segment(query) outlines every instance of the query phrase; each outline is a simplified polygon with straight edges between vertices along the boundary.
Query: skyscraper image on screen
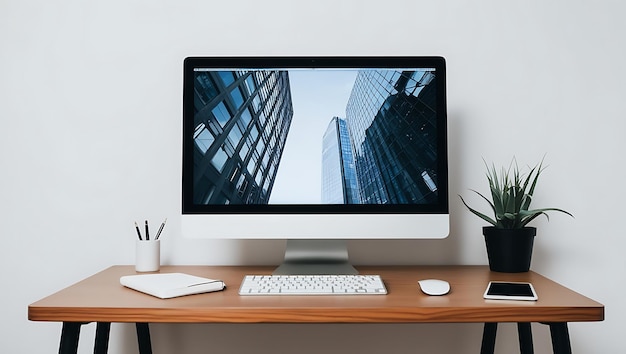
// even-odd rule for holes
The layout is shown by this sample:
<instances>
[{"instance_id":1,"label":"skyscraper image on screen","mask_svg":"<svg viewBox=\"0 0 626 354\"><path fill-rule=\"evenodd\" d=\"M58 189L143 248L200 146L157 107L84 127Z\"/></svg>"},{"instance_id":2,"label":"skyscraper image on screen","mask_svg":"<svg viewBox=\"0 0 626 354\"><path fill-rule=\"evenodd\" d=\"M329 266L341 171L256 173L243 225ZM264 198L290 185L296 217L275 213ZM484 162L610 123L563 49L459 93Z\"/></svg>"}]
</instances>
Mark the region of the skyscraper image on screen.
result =
<instances>
[{"instance_id":1,"label":"skyscraper image on screen","mask_svg":"<svg viewBox=\"0 0 626 354\"><path fill-rule=\"evenodd\" d=\"M346 118L332 117L328 129L320 138L320 151L322 182L317 186L297 186L301 188L321 189L321 204L427 204L437 201L437 155L434 73L430 70L410 71L388 70L359 70L344 112ZM225 204L269 204L275 179L280 170L282 153L285 148L292 120L299 119L293 108L288 71L217 71L199 70L195 73L194 158L197 162L194 171L194 203L210 205Z\"/></svg>"}]
</instances>

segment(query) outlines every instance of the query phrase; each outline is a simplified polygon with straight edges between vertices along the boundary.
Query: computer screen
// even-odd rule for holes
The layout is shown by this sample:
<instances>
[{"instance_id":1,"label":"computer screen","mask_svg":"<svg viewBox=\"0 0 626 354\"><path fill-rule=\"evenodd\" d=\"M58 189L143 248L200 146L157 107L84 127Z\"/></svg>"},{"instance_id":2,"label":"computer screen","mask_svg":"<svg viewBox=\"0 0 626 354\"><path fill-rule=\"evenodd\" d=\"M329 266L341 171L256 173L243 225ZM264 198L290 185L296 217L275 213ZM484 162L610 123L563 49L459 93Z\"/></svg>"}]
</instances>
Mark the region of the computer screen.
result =
<instances>
[{"instance_id":1,"label":"computer screen","mask_svg":"<svg viewBox=\"0 0 626 354\"><path fill-rule=\"evenodd\" d=\"M442 238L448 235L448 189L445 60L439 57L191 57L184 60L183 105L183 147L182 218L183 235L191 237L234 238L261 238L338 240L366 238Z\"/></svg>"}]
</instances>

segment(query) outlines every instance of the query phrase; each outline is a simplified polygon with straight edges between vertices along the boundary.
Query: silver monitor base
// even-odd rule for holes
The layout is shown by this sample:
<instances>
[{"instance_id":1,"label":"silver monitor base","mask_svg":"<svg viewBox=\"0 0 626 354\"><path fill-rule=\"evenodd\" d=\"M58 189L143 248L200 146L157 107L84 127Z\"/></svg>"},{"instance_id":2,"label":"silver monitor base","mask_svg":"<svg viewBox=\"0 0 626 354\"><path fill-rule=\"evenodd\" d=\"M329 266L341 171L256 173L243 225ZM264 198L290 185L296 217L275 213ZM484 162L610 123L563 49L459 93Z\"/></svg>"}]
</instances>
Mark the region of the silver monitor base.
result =
<instances>
[{"instance_id":1,"label":"silver monitor base","mask_svg":"<svg viewBox=\"0 0 626 354\"><path fill-rule=\"evenodd\" d=\"M325 275L330 274L358 274L358 272L349 262L346 241L342 240L287 240L287 246L284 261L274 272L275 275L296 275L319 274Z\"/></svg>"}]
</instances>

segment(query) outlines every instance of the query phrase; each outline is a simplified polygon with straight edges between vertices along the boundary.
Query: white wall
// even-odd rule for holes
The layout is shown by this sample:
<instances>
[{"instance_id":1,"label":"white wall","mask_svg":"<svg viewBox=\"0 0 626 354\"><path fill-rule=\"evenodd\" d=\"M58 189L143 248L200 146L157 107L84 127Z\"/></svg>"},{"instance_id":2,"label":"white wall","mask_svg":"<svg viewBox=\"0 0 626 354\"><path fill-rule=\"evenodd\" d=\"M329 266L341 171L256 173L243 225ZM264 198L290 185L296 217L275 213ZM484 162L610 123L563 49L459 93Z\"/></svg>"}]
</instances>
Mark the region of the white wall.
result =
<instances>
[{"instance_id":1,"label":"white wall","mask_svg":"<svg viewBox=\"0 0 626 354\"><path fill-rule=\"evenodd\" d=\"M483 158L504 165L514 154L522 164L534 164L546 153L549 168L542 177L535 206L558 206L575 213L575 219L554 214L550 221L539 220L533 269L606 305L605 322L570 324L573 349L578 353L613 353L623 346L620 327L626 317L625 284L610 283L624 279L624 232L620 225L625 197L624 130L626 63L624 5L621 1L504 1L326 0L158 1L8 0L0 2L0 200L0 264L1 294L0 353L56 353L61 325L27 321L27 305L110 265L133 263L133 220L170 218L162 243L164 264L277 264L284 244L279 241L201 241L180 239L178 232L182 58L193 55L444 55L448 63L448 84L452 233L445 241L372 241L351 243L352 258L358 263L435 263L486 264L486 257L480 230L482 222L463 209L456 194L470 195L468 188L485 189ZM199 352L210 341L219 347L217 353L323 352L327 344L297 345L297 338L336 343L328 352L354 352L353 345L367 353L413 353L418 343L427 346L427 353L476 353L480 345L481 326L472 324L443 325L153 325L154 353ZM113 325L111 353L135 353L134 332L130 325ZM515 352L517 345L514 325L503 325L496 345L499 352ZM536 353L550 352L548 328L535 326ZM80 353L89 353L94 330L86 326ZM286 350L277 350L275 342L285 342Z\"/></svg>"}]
</instances>

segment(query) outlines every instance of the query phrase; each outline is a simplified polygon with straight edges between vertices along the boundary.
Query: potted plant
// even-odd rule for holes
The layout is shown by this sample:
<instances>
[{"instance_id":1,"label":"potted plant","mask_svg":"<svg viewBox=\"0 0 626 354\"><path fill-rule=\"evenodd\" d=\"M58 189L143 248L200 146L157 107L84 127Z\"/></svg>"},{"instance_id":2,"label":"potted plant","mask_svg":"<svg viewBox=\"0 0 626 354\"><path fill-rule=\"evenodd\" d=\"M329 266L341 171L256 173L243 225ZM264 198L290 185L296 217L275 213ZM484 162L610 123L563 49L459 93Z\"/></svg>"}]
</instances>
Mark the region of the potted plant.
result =
<instances>
[{"instance_id":1,"label":"potted plant","mask_svg":"<svg viewBox=\"0 0 626 354\"><path fill-rule=\"evenodd\" d=\"M572 216L569 212L556 208L550 208L530 209L532 198L539 176L544 169L543 160L537 165L530 169L529 173L524 175L519 168L514 157L507 170L503 167L499 174L493 164L490 169L486 162L488 180L491 194L491 200L476 190L471 190L487 201L490 206L494 216L491 217L469 206L464 199L460 196L462 202L471 212L491 224L483 228L490 268L492 271L505 272L525 272L530 269L530 265L536 228L527 226L527 224L539 216L544 215L549 219L547 211L557 211Z\"/></svg>"}]
</instances>

